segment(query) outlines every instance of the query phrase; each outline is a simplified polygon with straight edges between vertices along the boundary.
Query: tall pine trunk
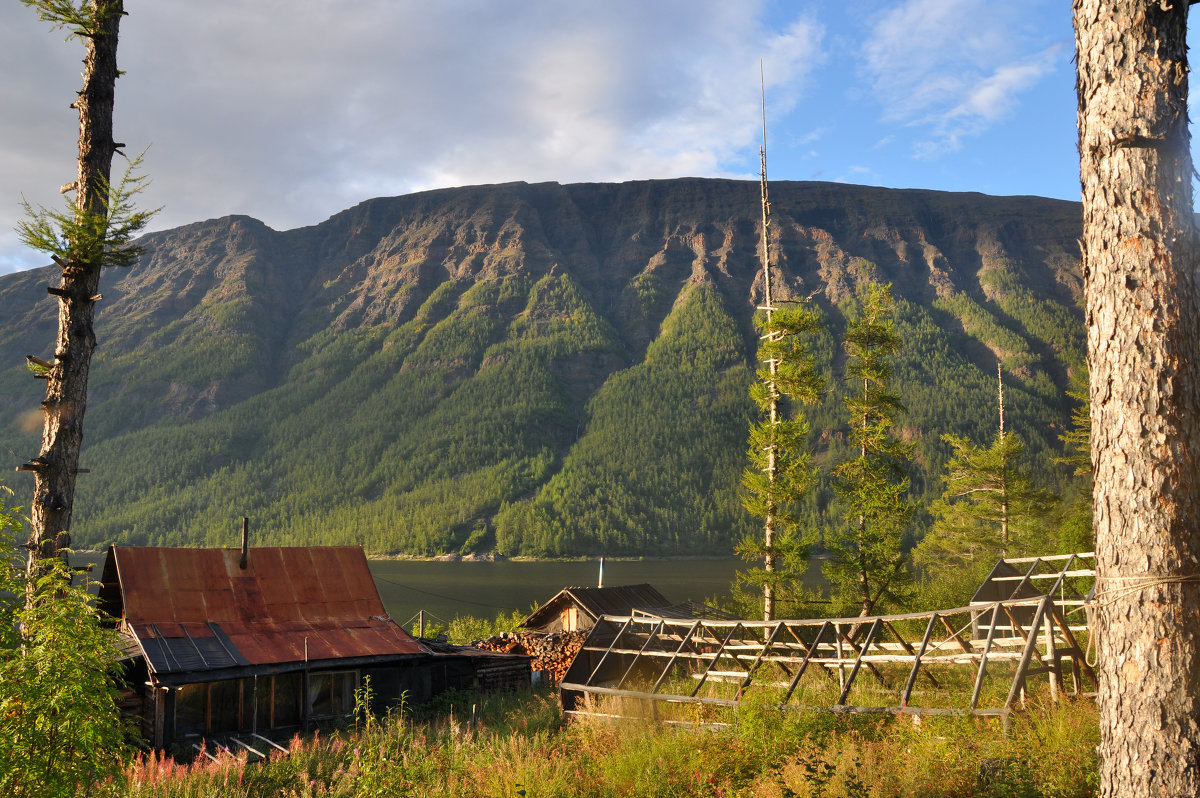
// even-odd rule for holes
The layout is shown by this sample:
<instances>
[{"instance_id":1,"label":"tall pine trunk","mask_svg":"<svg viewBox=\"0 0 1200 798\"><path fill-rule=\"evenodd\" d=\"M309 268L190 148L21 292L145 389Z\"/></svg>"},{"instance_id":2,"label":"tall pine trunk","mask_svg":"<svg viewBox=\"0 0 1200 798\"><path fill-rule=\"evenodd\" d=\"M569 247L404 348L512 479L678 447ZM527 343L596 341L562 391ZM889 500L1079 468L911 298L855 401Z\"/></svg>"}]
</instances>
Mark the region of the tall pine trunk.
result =
<instances>
[{"instance_id":1,"label":"tall pine trunk","mask_svg":"<svg viewBox=\"0 0 1200 798\"><path fill-rule=\"evenodd\" d=\"M21 468L34 472L35 482L29 543L29 572L35 572L39 558L56 556L59 549L69 544L75 486L79 465L90 363L95 343L93 319L103 260L102 251L93 257L57 259L63 272L58 286L48 289L58 303L58 333L43 405L44 422L42 443L39 455ZM113 154L120 146L113 141L113 106L118 71L116 58L119 25L123 11L123 0L95 0L100 34L87 36L82 88L72 106L78 109L80 124L75 204L77 215L105 213Z\"/></svg>"},{"instance_id":2,"label":"tall pine trunk","mask_svg":"<svg viewBox=\"0 0 1200 798\"><path fill-rule=\"evenodd\" d=\"M1093 498L1098 574L1098 652L1100 664L1101 796L1194 796L1200 794L1200 407L1200 312L1197 295L1197 245L1192 213L1192 169L1187 122L1186 2L1182 0L1075 0L1081 170L1094 484Z\"/></svg>"}]
</instances>

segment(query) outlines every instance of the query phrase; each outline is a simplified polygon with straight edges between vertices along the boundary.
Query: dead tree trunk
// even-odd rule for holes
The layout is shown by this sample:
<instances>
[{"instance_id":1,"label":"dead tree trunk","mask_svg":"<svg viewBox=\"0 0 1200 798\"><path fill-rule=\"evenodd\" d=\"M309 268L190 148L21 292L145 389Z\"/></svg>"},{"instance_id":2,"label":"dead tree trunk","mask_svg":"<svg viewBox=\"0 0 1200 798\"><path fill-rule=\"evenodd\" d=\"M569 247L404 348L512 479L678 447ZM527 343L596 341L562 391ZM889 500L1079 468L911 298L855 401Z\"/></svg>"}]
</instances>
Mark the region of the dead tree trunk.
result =
<instances>
[{"instance_id":1,"label":"dead tree trunk","mask_svg":"<svg viewBox=\"0 0 1200 798\"><path fill-rule=\"evenodd\" d=\"M1197 295L1197 240L1192 215L1192 173L1187 116L1186 1L1178 0L1075 0L1084 258L1088 328L1094 516L1098 574L1098 652L1100 664L1101 796L1196 796L1200 791L1200 537L1196 529L1200 513L1200 306Z\"/></svg>"},{"instance_id":2,"label":"dead tree trunk","mask_svg":"<svg viewBox=\"0 0 1200 798\"><path fill-rule=\"evenodd\" d=\"M68 545L86 402L90 362L95 343L93 320L104 254L103 247L83 251L69 244L67 258L55 258L63 272L58 286L47 289L58 302L58 334L43 403L44 425L40 454L19 469L34 472L35 484L31 512L28 569L32 575L40 558L55 557L61 548ZM116 58L119 25L123 11L123 0L93 0L97 32L84 37L86 48L82 89L73 105L78 110L80 122L77 180L72 187L76 193L76 220L107 213L112 156L121 146L113 141L113 106L118 71Z\"/></svg>"}]
</instances>

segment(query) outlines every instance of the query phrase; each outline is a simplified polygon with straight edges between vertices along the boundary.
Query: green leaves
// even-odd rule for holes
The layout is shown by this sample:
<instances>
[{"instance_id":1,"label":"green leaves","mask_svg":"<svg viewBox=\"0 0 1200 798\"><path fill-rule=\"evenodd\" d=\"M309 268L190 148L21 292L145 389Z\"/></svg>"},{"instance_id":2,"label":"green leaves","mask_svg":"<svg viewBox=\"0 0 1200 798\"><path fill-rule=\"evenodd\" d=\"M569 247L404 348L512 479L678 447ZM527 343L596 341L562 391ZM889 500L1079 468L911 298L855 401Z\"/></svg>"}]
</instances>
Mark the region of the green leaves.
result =
<instances>
[{"instance_id":1,"label":"green leaves","mask_svg":"<svg viewBox=\"0 0 1200 798\"><path fill-rule=\"evenodd\" d=\"M115 186L99 175L103 196L99 211L80 211L75 202L68 201L66 211L52 211L42 206L34 207L22 199L22 204L27 218L18 223L17 232L21 243L50 255L67 264L99 263L105 266L130 266L140 257L141 249L130 243L147 225L158 210L136 210L132 199L148 186L148 177L137 174L145 152L131 160L121 179Z\"/></svg>"},{"instance_id":2,"label":"green leaves","mask_svg":"<svg viewBox=\"0 0 1200 798\"><path fill-rule=\"evenodd\" d=\"M743 503L748 513L764 521L763 537L745 536L736 551L748 562L764 562L764 567L750 569L743 578L746 583L769 590L768 609L779 591L798 587L806 566L807 549L793 508L816 483L817 473L812 464L809 421L798 413L799 405L817 405L825 385L810 350L810 338L820 329L817 314L808 304L793 304L755 318L760 334L758 381L751 387L751 396L760 411L760 420L751 425L749 437L749 466L742 475Z\"/></svg>"},{"instance_id":3,"label":"green leaves","mask_svg":"<svg viewBox=\"0 0 1200 798\"><path fill-rule=\"evenodd\" d=\"M70 573L62 560L50 559L32 586L26 584L24 572L8 559L0 565L0 794L17 798L72 796L88 793L94 783L119 774L130 751L125 744L130 731L120 718L115 678L119 671L115 632L103 627L84 587L70 586ZM0 502L0 547L14 551L17 530L16 512Z\"/></svg>"},{"instance_id":4,"label":"green leaves","mask_svg":"<svg viewBox=\"0 0 1200 798\"><path fill-rule=\"evenodd\" d=\"M77 3L72 0L19 0L26 6L34 9L41 20L50 24L56 29L68 28L71 36L84 37L100 35L102 22L108 17L117 12L113 4L85 2Z\"/></svg>"},{"instance_id":5,"label":"green leaves","mask_svg":"<svg viewBox=\"0 0 1200 798\"><path fill-rule=\"evenodd\" d=\"M836 597L848 606L856 604L861 615L869 615L881 598L899 599L910 578L902 540L916 507L908 497L909 481L907 470L913 446L894 437L893 428L904 407L891 385L892 361L904 343L894 329L894 305L889 285L866 283L859 293L859 311L851 317L843 342L846 353L845 379L852 392L844 399L849 415L849 441L858 454L834 468L834 487L841 504L844 520L826 539L832 556L824 569L835 588Z\"/></svg>"},{"instance_id":6,"label":"green leaves","mask_svg":"<svg viewBox=\"0 0 1200 798\"><path fill-rule=\"evenodd\" d=\"M913 555L917 563L934 574L945 569L989 565L1000 557L1045 550L1041 526L1055 499L1048 492L1034 488L1028 472L1020 463L1024 446L1017 434L998 434L989 448L978 447L965 438L947 434L942 438L951 444L954 453L947 465L945 479L946 487L941 497L933 502L930 509L935 518L934 525Z\"/></svg>"}]
</instances>

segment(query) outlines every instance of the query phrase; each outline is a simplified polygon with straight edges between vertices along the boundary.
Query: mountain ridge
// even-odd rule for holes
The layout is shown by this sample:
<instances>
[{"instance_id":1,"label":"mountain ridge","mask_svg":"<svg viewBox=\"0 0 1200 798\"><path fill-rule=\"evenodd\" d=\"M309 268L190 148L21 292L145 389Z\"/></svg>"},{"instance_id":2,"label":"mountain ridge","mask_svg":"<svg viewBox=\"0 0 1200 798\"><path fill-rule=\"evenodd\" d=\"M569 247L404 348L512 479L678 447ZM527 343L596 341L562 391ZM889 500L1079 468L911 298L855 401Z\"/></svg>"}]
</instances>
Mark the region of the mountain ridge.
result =
<instances>
[{"instance_id":1,"label":"mountain ridge","mask_svg":"<svg viewBox=\"0 0 1200 798\"><path fill-rule=\"evenodd\" d=\"M751 527L737 499L737 476L742 468L755 340L750 318L761 297L757 182L687 178L614 184L515 183L447 189L365 201L315 225L279 232L248 216L233 215L145 235L143 259L127 272L105 275L85 435L84 465L94 473L80 484L75 535L80 542L211 542L227 539L232 517L258 515L270 540L363 542L372 552L441 553L475 545L531 554L648 553L724 550ZM918 487L936 483L941 431L986 437L996 357L1005 363L1014 424L1028 427L1032 454L1050 452L1067 414L1066 372L1082 360L1077 204L1057 200L780 181L772 184L773 237L784 297L813 295L829 324L821 349L831 374L838 357L835 339L855 289L868 273L894 284L911 350L898 372L925 460ZM56 276L50 268L0 278L0 301L16 311L0 319L0 450L19 458L36 446L37 389L19 363L53 344L54 309L43 290ZM827 458L837 456L837 393L813 421ZM808 510L814 524L824 517L827 496ZM642 429L645 440L627 439L623 426Z\"/></svg>"}]
</instances>

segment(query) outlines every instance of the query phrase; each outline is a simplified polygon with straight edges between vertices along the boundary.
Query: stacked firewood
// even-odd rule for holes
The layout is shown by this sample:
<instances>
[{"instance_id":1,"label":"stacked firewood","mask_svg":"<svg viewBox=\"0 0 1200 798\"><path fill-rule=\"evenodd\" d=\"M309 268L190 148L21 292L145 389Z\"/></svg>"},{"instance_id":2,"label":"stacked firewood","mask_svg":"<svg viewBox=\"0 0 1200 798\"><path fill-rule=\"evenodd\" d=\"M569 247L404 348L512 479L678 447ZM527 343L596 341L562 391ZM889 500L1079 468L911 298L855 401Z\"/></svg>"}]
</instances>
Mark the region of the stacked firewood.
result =
<instances>
[{"instance_id":1,"label":"stacked firewood","mask_svg":"<svg viewBox=\"0 0 1200 798\"><path fill-rule=\"evenodd\" d=\"M531 667L533 671L546 671L553 682L561 682L576 655L581 648L586 638L586 632L565 632L549 634L530 632L514 632L494 636L471 643L473 647L495 652L527 655L532 658Z\"/></svg>"}]
</instances>

